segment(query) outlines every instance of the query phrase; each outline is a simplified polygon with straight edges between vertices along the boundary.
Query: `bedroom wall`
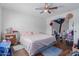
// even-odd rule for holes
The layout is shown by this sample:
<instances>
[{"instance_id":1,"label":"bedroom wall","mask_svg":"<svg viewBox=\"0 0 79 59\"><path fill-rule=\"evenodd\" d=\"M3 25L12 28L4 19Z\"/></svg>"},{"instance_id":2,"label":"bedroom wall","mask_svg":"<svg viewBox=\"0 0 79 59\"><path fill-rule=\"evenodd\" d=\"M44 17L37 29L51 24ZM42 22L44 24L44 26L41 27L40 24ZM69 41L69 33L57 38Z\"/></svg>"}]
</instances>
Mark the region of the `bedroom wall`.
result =
<instances>
[{"instance_id":1,"label":"bedroom wall","mask_svg":"<svg viewBox=\"0 0 79 59\"><path fill-rule=\"evenodd\" d=\"M1 36L2 25L1 27L2 23L1 20L2 22L2 10L0 6L0 34Z\"/></svg>"},{"instance_id":2,"label":"bedroom wall","mask_svg":"<svg viewBox=\"0 0 79 59\"><path fill-rule=\"evenodd\" d=\"M75 15L74 22L74 42L76 45L79 39L79 10L78 8L75 12L74 10L74 17Z\"/></svg>"},{"instance_id":3,"label":"bedroom wall","mask_svg":"<svg viewBox=\"0 0 79 59\"><path fill-rule=\"evenodd\" d=\"M37 32L41 32L45 33L46 29L46 20L42 18L38 18L37 16L26 14L20 13L10 9L4 8L3 11L3 16L2 14L3 18L3 30L6 31L4 30L10 27L14 27L13 28L19 31L28 31Z\"/></svg>"}]
</instances>

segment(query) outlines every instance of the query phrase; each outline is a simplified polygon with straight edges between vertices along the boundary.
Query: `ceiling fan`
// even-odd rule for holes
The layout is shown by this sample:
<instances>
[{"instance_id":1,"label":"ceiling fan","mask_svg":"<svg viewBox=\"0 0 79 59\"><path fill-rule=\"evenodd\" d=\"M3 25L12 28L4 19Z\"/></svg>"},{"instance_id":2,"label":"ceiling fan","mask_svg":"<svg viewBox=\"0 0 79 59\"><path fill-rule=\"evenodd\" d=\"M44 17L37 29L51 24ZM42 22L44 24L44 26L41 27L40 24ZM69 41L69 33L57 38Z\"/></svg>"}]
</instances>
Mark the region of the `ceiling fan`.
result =
<instances>
[{"instance_id":1,"label":"ceiling fan","mask_svg":"<svg viewBox=\"0 0 79 59\"><path fill-rule=\"evenodd\" d=\"M50 14L51 14L51 10L58 9L58 6L52 7L49 6L48 3L45 3L44 7L38 8L35 9L38 10L43 10L39 13L43 13L46 12Z\"/></svg>"}]
</instances>

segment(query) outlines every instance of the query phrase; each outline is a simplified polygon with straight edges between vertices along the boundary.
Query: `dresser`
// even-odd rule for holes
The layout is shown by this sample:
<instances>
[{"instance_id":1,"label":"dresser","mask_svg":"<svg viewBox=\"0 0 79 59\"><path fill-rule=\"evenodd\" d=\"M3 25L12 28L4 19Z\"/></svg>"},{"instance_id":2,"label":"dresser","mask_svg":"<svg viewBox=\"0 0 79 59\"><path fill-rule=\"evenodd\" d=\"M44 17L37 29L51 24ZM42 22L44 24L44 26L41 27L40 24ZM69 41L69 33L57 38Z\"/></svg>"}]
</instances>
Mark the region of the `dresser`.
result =
<instances>
[{"instance_id":1,"label":"dresser","mask_svg":"<svg viewBox=\"0 0 79 59\"><path fill-rule=\"evenodd\" d=\"M5 39L7 39L11 41L11 44L16 44L17 43L16 39L16 35L14 34L5 34Z\"/></svg>"}]
</instances>

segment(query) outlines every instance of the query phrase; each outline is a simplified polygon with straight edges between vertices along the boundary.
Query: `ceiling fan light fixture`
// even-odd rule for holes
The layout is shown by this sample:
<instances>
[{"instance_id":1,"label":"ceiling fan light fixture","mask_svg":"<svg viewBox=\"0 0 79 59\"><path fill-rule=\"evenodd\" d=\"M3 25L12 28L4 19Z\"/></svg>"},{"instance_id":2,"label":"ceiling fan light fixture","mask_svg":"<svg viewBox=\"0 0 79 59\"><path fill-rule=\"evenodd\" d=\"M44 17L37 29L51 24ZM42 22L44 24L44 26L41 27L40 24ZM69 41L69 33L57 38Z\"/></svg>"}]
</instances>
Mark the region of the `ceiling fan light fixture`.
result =
<instances>
[{"instance_id":1,"label":"ceiling fan light fixture","mask_svg":"<svg viewBox=\"0 0 79 59\"><path fill-rule=\"evenodd\" d=\"M44 12L47 12L49 10L44 10Z\"/></svg>"},{"instance_id":2,"label":"ceiling fan light fixture","mask_svg":"<svg viewBox=\"0 0 79 59\"><path fill-rule=\"evenodd\" d=\"M36 9L41 10L43 11L39 13L45 13L43 12L51 14L52 11L50 10L58 9L57 5L56 7L51 7L47 4L49 3L45 3L44 7L38 8Z\"/></svg>"}]
</instances>

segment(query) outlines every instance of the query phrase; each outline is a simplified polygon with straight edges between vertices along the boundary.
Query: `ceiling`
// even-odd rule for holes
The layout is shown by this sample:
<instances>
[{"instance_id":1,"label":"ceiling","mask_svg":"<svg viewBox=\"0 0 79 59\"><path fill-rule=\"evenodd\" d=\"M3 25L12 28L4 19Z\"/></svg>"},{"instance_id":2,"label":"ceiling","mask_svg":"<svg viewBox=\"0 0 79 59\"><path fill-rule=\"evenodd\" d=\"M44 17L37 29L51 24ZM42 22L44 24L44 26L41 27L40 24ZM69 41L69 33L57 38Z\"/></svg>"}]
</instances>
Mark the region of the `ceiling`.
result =
<instances>
[{"instance_id":1,"label":"ceiling","mask_svg":"<svg viewBox=\"0 0 79 59\"><path fill-rule=\"evenodd\" d=\"M63 7L59 7L57 10L53 10L51 14L46 13L40 14L40 10L35 10L35 8L43 7L44 5L44 3L0 3L0 7L1 6L4 8L6 8L14 10L18 12L21 12L22 13L34 15L40 17L38 16L46 18L52 15L57 15L63 13L64 13L70 10L74 10L79 8L79 4L77 3L49 3L49 4L51 7L56 6L61 6Z\"/></svg>"}]
</instances>

